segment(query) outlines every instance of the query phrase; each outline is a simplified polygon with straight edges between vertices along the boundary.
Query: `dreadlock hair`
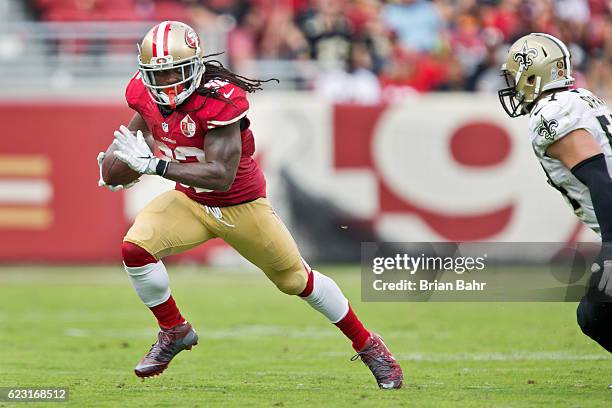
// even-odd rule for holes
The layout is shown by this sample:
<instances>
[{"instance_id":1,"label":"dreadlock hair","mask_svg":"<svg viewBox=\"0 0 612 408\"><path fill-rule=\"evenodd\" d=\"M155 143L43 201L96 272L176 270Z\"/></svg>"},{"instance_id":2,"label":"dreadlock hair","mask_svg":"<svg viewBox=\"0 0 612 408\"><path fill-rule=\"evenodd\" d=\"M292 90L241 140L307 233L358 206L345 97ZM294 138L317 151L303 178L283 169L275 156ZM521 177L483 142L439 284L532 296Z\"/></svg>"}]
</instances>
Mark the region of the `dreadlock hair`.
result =
<instances>
[{"instance_id":1,"label":"dreadlock hair","mask_svg":"<svg viewBox=\"0 0 612 408\"><path fill-rule=\"evenodd\" d=\"M278 78L273 78L262 80L256 79L252 79L233 73L228 69L219 61L215 59L204 61L205 71L200 85L196 90L197 93L203 96L210 97L218 99L227 100L227 98L223 97L216 88L203 86L209 81L217 79L223 81L231 83L241 88L248 93L252 93L258 90L262 90L262 84L273 81L279 83ZM217 53L213 54L207 55L204 58L214 57L223 54L221 53Z\"/></svg>"}]
</instances>

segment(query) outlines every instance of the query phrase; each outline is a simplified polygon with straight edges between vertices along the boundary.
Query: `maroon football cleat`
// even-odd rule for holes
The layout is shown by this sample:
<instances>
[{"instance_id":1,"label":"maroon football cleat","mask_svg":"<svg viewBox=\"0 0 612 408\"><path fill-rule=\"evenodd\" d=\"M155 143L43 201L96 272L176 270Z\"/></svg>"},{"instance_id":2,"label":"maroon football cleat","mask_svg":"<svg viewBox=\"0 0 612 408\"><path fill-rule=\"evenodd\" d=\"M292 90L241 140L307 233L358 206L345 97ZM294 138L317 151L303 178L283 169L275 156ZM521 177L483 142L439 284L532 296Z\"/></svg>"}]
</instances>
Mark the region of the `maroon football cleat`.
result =
<instances>
[{"instance_id":1,"label":"maroon football cleat","mask_svg":"<svg viewBox=\"0 0 612 408\"><path fill-rule=\"evenodd\" d=\"M401 388L403 381L403 374L401 368L379 335L371 333L368 343L355 355L351 359L352 362L360 358L363 362L371 371L381 389L396 389Z\"/></svg>"},{"instance_id":2,"label":"maroon football cleat","mask_svg":"<svg viewBox=\"0 0 612 408\"><path fill-rule=\"evenodd\" d=\"M158 338L149 351L138 364L134 371L137 376L143 378L157 375L162 373L167 367L170 362L177 354L183 350L190 350L192 346L197 345L198 337L196 332L188 322L183 323L168 329L162 328L158 334Z\"/></svg>"}]
</instances>

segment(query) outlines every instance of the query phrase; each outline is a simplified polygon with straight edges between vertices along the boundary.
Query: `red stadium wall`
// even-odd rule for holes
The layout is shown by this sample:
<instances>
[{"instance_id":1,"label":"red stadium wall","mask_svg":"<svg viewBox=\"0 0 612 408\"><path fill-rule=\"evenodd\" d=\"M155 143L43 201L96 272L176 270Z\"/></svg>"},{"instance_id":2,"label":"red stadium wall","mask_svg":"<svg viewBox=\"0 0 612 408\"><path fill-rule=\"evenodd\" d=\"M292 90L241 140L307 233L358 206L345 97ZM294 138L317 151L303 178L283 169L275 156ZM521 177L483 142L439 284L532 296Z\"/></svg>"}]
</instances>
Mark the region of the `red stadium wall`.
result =
<instances>
[{"instance_id":1,"label":"red stadium wall","mask_svg":"<svg viewBox=\"0 0 612 408\"><path fill-rule=\"evenodd\" d=\"M310 95L289 93L257 96L252 99L250 114L257 143L257 156L267 175L270 199L297 236L309 221L292 216L283 193L281 172L288 173L308 194L325 199L357 222L371 227L381 238L390 241L491 240L504 241L560 241L589 239L589 235L577 222L556 192L548 187L531 151L524 120L513 121L504 116L492 98L456 95L430 96L400 105L368 107L331 105ZM0 122L6 130L0 140L0 262L116 262L120 260L119 244L133 217L148 200L172 185L156 177L148 177L126 192L112 193L97 186L98 172L96 155L110 143L113 131L132 116L129 109L119 104L55 104L47 103L15 104L2 103L0 107ZM219 242L215 241L178 258L214 262L236 256ZM325 248L316 248L305 256L316 258L316 252Z\"/></svg>"},{"instance_id":2,"label":"red stadium wall","mask_svg":"<svg viewBox=\"0 0 612 408\"><path fill-rule=\"evenodd\" d=\"M119 106L102 106L35 104L0 105L0 122L5 130L0 141L0 166L0 185L4 184L4 196L0 204L0 260L4 262L28 262L32 261L75 262L119 260L119 239L125 231L127 222L123 216L123 195L111 194L97 187L98 173L95 154L107 146L116 127L130 118L129 109ZM46 193L49 186L50 194Z\"/></svg>"}]
</instances>

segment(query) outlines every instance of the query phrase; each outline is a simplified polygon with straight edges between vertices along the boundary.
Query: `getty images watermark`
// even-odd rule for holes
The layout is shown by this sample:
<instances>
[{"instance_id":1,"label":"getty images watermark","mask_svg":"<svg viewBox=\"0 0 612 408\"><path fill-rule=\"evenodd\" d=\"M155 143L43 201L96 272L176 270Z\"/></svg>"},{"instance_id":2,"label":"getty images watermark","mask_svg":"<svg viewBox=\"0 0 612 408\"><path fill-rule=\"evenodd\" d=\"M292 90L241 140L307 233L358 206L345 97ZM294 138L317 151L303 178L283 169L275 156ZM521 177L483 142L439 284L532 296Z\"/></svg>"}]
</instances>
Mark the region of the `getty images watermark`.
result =
<instances>
[{"instance_id":1,"label":"getty images watermark","mask_svg":"<svg viewBox=\"0 0 612 408\"><path fill-rule=\"evenodd\" d=\"M362 246L362 301L579 301L584 294L589 281L591 261L599 251L599 243L397 243L384 243L364 242Z\"/></svg>"},{"instance_id":2,"label":"getty images watermark","mask_svg":"<svg viewBox=\"0 0 612 408\"><path fill-rule=\"evenodd\" d=\"M375 257L372 261L372 272L376 275L381 275L388 271L401 271L412 276L416 275L418 271L439 272L437 271L452 272L461 276L464 272L483 271L486 266L485 262L487 254L477 257L457 257L427 256L423 254L414 256L403 253L391 257L383 256ZM440 290L444 291L483 290L488 283L484 281L457 279L453 281L443 281L423 279L414 280L410 279L402 279L398 281L386 282L381 277L373 282L373 290L382 291L388 290L427 291Z\"/></svg>"}]
</instances>

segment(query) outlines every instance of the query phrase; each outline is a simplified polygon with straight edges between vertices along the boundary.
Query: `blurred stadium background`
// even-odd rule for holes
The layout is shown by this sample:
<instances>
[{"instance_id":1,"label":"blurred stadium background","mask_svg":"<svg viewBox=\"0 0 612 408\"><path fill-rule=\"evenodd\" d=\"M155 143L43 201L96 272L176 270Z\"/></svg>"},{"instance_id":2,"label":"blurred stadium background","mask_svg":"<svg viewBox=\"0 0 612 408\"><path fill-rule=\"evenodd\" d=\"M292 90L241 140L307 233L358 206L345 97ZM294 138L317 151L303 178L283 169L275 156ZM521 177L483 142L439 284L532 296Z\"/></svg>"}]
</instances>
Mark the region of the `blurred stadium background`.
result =
<instances>
[{"instance_id":1,"label":"blurred stadium background","mask_svg":"<svg viewBox=\"0 0 612 408\"><path fill-rule=\"evenodd\" d=\"M358 263L362 241L522 241L565 242L597 239L581 225L547 181L531 150L525 118L510 120L499 106L495 90L502 85L497 72L509 44L524 33L542 31L561 37L571 49L579 83L610 101L612 97L612 1L608 0L89 0L0 0L0 343L0 386L68 386L73 406L220 406L469 406L609 406L610 357L580 333L573 316L575 305L568 303L360 303ZM172 259L170 271L175 296L206 344L179 357L165 376L142 382L132 375L133 366L155 336L155 321L133 292L121 268L120 241L137 212L152 197L173 186L157 177L146 177L132 189L115 194L98 187L96 155L110 144L113 131L132 117L123 97L124 87L136 69L136 43L153 24L169 18L191 23L200 33L207 54L226 52L216 57L243 76L280 79L249 98L258 159L267 175L270 199L295 236L306 259L339 282L370 329L381 332L405 368L407 388L398 393L379 393L365 367L347 362L351 348L325 320L291 297L281 295L261 275L240 273L251 269L232 249L215 240Z\"/></svg>"},{"instance_id":2,"label":"blurred stadium background","mask_svg":"<svg viewBox=\"0 0 612 408\"><path fill-rule=\"evenodd\" d=\"M113 131L132 115L123 100L124 87L136 68L136 43L154 22L171 18L191 23L200 33L207 54L226 52L217 57L238 73L252 77L281 79L251 97L251 115L257 143L257 156L268 177L270 198L295 234L306 258L314 262L358 262L360 241L420 241L465 240L562 242L593 239L564 205L557 192L545 185L545 177L531 153L525 118L510 120L498 105L495 92L501 85L498 71L509 43L526 33L540 30L561 37L572 51L578 86L586 86L608 101L612 95L612 2L605 0L257 0L0 0L0 124L0 263L49 263L120 262L119 242L137 211L153 196L172 185L152 176L128 191L114 194L97 187L96 154L110 143ZM221 243L212 243L174 259L222 265L241 263L236 254Z\"/></svg>"}]
</instances>

